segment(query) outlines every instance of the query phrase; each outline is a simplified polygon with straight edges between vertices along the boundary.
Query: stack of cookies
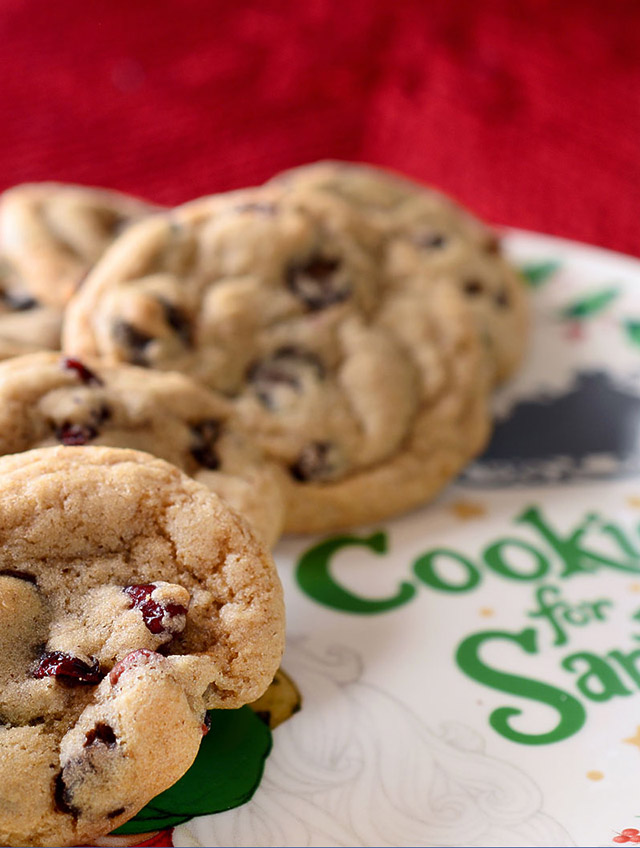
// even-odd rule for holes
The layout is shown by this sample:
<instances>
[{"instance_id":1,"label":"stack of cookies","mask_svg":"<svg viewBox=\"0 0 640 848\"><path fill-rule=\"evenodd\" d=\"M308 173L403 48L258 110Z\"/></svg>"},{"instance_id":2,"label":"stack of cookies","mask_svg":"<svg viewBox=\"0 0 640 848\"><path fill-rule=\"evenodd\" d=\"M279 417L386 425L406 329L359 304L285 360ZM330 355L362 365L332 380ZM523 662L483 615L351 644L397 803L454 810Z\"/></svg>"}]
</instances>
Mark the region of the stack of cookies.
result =
<instances>
[{"instance_id":1,"label":"stack of cookies","mask_svg":"<svg viewBox=\"0 0 640 848\"><path fill-rule=\"evenodd\" d=\"M358 164L321 163L280 174L264 186L206 197L168 211L112 192L53 184L18 186L0 199L0 600L5 645L0 696L0 843L15 845L77 844L112 830L183 773L195 757L207 707L236 707L260 697L276 670L282 651L284 618L280 585L268 549L283 532L327 532L390 516L429 500L483 448L490 433L492 388L518 368L527 338L527 310L523 282L503 258L496 235L448 198L395 175Z\"/></svg>"}]
</instances>

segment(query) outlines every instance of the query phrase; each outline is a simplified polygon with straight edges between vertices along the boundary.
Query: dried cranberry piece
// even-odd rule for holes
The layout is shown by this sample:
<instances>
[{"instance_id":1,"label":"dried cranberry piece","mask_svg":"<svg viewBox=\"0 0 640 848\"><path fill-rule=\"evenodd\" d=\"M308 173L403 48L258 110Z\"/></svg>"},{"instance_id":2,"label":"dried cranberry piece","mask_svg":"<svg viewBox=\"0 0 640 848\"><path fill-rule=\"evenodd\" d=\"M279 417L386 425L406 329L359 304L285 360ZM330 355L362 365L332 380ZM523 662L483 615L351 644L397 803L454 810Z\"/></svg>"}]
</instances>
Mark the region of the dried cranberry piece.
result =
<instances>
[{"instance_id":1,"label":"dried cranberry piece","mask_svg":"<svg viewBox=\"0 0 640 848\"><path fill-rule=\"evenodd\" d=\"M34 677L39 679L47 677L55 677L72 684L98 684L103 677L98 660L94 658L90 664L68 653L57 651L44 653L34 673Z\"/></svg>"},{"instance_id":2,"label":"dried cranberry piece","mask_svg":"<svg viewBox=\"0 0 640 848\"><path fill-rule=\"evenodd\" d=\"M300 482L319 481L335 478L340 471L342 464L340 455L336 446L330 442L314 442L307 445L301 452L296 461L290 468L291 475Z\"/></svg>"},{"instance_id":3,"label":"dried cranberry piece","mask_svg":"<svg viewBox=\"0 0 640 848\"><path fill-rule=\"evenodd\" d=\"M153 341L153 337L139 330L133 325L126 321L120 320L113 325L112 332L114 339L126 349L129 359L132 363L142 366L147 366L148 364L145 353L147 347Z\"/></svg>"},{"instance_id":4,"label":"dried cranberry piece","mask_svg":"<svg viewBox=\"0 0 640 848\"><path fill-rule=\"evenodd\" d=\"M163 622L167 616L171 618L186 615L187 610L183 605L173 603L163 604L152 599L151 594L157 588L154 583L127 586L123 590L132 600L131 608L140 609L145 625L150 632L156 635L168 632Z\"/></svg>"},{"instance_id":5,"label":"dried cranberry piece","mask_svg":"<svg viewBox=\"0 0 640 848\"><path fill-rule=\"evenodd\" d=\"M161 302L167 324L173 329L186 346L192 344L192 329L189 319L183 310L168 301L161 300Z\"/></svg>"},{"instance_id":6,"label":"dried cranberry piece","mask_svg":"<svg viewBox=\"0 0 640 848\"><path fill-rule=\"evenodd\" d=\"M117 738L112 727L104 722L98 722L86 735L85 741L83 747L88 747L94 744L98 744L102 743L108 747L114 747L117 743Z\"/></svg>"},{"instance_id":7,"label":"dried cranberry piece","mask_svg":"<svg viewBox=\"0 0 640 848\"><path fill-rule=\"evenodd\" d=\"M104 385L103 381L92 371L83 364L80 360L70 357L62 359L62 367L66 369L75 371L82 382L87 385L95 385L100 386Z\"/></svg>"},{"instance_id":8,"label":"dried cranberry piece","mask_svg":"<svg viewBox=\"0 0 640 848\"><path fill-rule=\"evenodd\" d=\"M67 422L56 429L55 434L56 438L65 446L73 446L84 445L93 439L98 435L97 429L89 425L74 424Z\"/></svg>"},{"instance_id":9,"label":"dried cranberry piece","mask_svg":"<svg viewBox=\"0 0 640 848\"><path fill-rule=\"evenodd\" d=\"M202 725L202 733L204 737L210 732L212 722L210 714L206 711L205 713Z\"/></svg>"},{"instance_id":10,"label":"dried cranberry piece","mask_svg":"<svg viewBox=\"0 0 640 848\"><path fill-rule=\"evenodd\" d=\"M191 449L191 453L195 460L202 466L209 469L214 470L218 468L220 464L214 445L220 434L221 427L220 422L214 419L206 419L190 427L193 434L193 443Z\"/></svg>"},{"instance_id":11,"label":"dried cranberry piece","mask_svg":"<svg viewBox=\"0 0 640 848\"><path fill-rule=\"evenodd\" d=\"M125 671L138 665L142 665L146 663L154 657L158 656L157 652L152 651L148 649L139 649L128 654L115 665L109 674L109 681L114 687L118 682L120 677Z\"/></svg>"},{"instance_id":12,"label":"dried cranberry piece","mask_svg":"<svg viewBox=\"0 0 640 848\"><path fill-rule=\"evenodd\" d=\"M302 264L295 264L289 267L286 273L286 280L288 288L312 311L319 310L348 299L352 290L351 284L340 273L342 269L341 259L324 257L320 255L315 255Z\"/></svg>"}]
</instances>

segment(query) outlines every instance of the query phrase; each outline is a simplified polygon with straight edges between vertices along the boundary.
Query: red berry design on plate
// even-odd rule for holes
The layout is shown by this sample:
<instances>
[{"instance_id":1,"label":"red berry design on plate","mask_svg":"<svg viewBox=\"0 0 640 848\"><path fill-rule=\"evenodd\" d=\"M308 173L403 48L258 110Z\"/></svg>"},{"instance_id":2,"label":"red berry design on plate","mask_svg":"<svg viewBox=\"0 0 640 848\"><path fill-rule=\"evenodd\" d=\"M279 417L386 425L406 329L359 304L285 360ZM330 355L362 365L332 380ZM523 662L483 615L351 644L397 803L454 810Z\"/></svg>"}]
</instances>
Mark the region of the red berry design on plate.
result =
<instances>
[{"instance_id":1,"label":"red berry design on plate","mask_svg":"<svg viewBox=\"0 0 640 848\"><path fill-rule=\"evenodd\" d=\"M131 607L141 611L146 626L152 634L172 633L184 629L184 623L176 622L176 627L171 626L171 620L180 616L186 616L187 610L184 606L174 603L161 603L151 598L152 594L157 587L155 583L126 586L123 591L132 599Z\"/></svg>"},{"instance_id":2,"label":"red berry design on plate","mask_svg":"<svg viewBox=\"0 0 640 848\"><path fill-rule=\"evenodd\" d=\"M137 843L137 848L146 848L147 845L150 848L153 846L156 848L173 848L174 844L172 839L173 829L172 827L171 829L163 830L149 839L143 842Z\"/></svg>"},{"instance_id":3,"label":"red berry design on plate","mask_svg":"<svg viewBox=\"0 0 640 848\"><path fill-rule=\"evenodd\" d=\"M71 357L67 357L62 360L62 367L66 369L75 371L82 382L87 385L95 385L99 386L103 385L103 381L79 360Z\"/></svg>"},{"instance_id":4,"label":"red berry design on plate","mask_svg":"<svg viewBox=\"0 0 640 848\"><path fill-rule=\"evenodd\" d=\"M622 836L631 837L636 837L640 835L640 830L633 828L625 828L621 833Z\"/></svg>"},{"instance_id":5,"label":"red berry design on plate","mask_svg":"<svg viewBox=\"0 0 640 848\"><path fill-rule=\"evenodd\" d=\"M47 677L55 677L72 685L81 684L98 684L103 677L97 658L89 664L79 658L64 652L54 651L44 653L34 673L34 677L41 679Z\"/></svg>"},{"instance_id":6,"label":"red berry design on plate","mask_svg":"<svg viewBox=\"0 0 640 848\"><path fill-rule=\"evenodd\" d=\"M626 843L630 841L630 838L626 836L620 835L613 837L613 841L617 843Z\"/></svg>"}]
</instances>

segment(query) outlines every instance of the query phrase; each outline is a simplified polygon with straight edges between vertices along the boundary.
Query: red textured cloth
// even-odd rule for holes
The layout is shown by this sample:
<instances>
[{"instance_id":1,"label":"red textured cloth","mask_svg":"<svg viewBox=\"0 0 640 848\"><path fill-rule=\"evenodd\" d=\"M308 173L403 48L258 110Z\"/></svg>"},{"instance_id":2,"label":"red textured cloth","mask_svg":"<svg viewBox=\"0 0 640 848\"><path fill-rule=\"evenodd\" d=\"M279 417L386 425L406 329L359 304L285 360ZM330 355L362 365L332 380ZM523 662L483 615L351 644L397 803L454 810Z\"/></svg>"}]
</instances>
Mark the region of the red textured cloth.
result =
<instances>
[{"instance_id":1,"label":"red textured cloth","mask_svg":"<svg viewBox=\"0 0 640 848\"><path fill-rule=\"evenodd\" d=\"M323 157L358 159L391 166L448 190L493 221L554 233L640 255L640 8L635 0L319 0L90 0L5 0L1 5L0 159L3 187L24 180L58 179L111 186L171 204L202 194L263 180L279 169Z\"/></svg>"}]
</instances>

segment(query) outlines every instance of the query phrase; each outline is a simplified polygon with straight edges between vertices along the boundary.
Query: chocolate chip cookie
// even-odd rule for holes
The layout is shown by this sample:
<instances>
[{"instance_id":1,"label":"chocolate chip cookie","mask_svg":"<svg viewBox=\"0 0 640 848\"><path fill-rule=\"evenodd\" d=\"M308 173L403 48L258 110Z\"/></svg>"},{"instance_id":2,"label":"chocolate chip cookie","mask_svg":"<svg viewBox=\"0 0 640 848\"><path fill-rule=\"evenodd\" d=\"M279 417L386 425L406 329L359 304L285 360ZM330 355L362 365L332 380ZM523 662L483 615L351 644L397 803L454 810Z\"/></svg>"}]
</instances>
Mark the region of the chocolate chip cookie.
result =
<instances>
[{"instance_id":1,"label":"chocolate chip cookie","mask_svg":"<svg viewBox=\"0 0 640 848\"><path fill-rule=\"evenodd\" d=\"M519 274L505 260L495 233L447 196L388 171L370 166L336 162L321 162L287 171L273 179L275 184L301 191L322 191L341 198L357 209L378 232L383 253L383 275L393 283L409 276L422 275L426 284L433 279L442 280L458 287L472 309L486 345L495 381L504 380L518 368L524 354L527 338L528 314L525 288Z\"/></svg>"},{"instance_id":2,"label":"chocolate chip cookie","mask_svg":"<svg viewBox=\"0 0 640 848\"><path fill-rule=\"evenodd\" d=\"M57 349L60 345L60 331L63 308L90 268L119 233L131 223L155 210L149 204L116 192L56 183L23 184L4 192L0 198L0 359L43 348Z\"/></svg>"},{"instance_id":3,"label":"chocolate chip cookie","mask_svg":"<svg viewBox=\"0 0 640 848\"><path fill-rule=\"evenodd\" d=\"M205 709L237 707L262 695L277 669L283 646L283 610L281 589L272 559L217 496L167 463L140 452L81 446L72 451L58 446L0 458L0 843L8 845L85 845L123 823L153 797L177 780L194 760L202 735L207 732Z\"/></svg>"},{"instance_id":4,"label":"chocolate chip cookie","mask_svg":"<svg viewBox=\"0 0 640 848\"><path fill-rule=\"evenodd\" d=\"M172 463L226 499L231 506L246 517L266 544L272 546L280 534L284 519L284 501L280 486L281 473L274 464L264 461L251 438L241 433L232 423L232 405L224 398L197 384L185 375L145 370L134 366L109 366L99 362L80 361L45 351L0 362L0 456L57 444L72 446L88 444L144 450Z\"/></svg>"},{"instance_id":5,"label":"chocolate chip cookie","mask_svg":"<svg viewBox=\"0 0 640 848\"><path fill-rule=\"evenodd\" d=\"M467 303L455 287L439 282L427 285L415 274L392 284L380 274L377 233L351 205L327 192L268 187L202 200L135 225L104 255L68 309L63 340L69 355L98 356L108 360L183 371L230 396L241 425L282 469L287 493L287 529L292 532L328 530L382 518L428 499L483 446L488 432L486 357Z\"/></svg>"}]
</instances>

